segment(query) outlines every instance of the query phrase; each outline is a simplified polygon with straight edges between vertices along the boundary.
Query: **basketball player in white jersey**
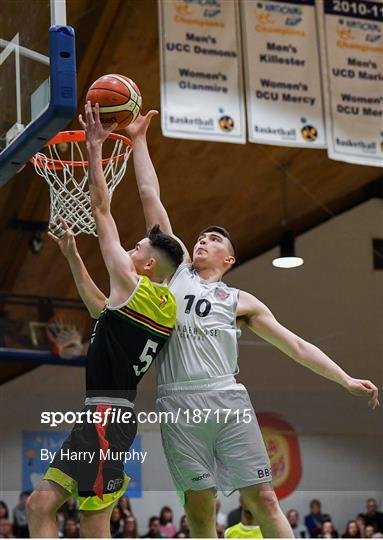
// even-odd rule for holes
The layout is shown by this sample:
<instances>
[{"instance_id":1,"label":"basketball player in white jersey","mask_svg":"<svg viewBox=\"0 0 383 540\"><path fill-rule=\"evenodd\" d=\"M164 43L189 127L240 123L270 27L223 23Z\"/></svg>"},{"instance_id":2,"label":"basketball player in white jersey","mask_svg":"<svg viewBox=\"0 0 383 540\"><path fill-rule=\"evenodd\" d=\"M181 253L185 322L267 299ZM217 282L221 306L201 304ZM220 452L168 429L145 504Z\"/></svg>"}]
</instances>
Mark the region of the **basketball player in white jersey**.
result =
<instances>
[{"instance_id":1,"label":"basketball player in white jersey","mask_svg":"<svg viewBox=\"0 0 383 540\"><path fill-rule=\"evenodd\" d=\"M178 302L176 330L156 361L157 381L159 385L157 404L159 411L200 410L204 421L192 423L190 415L180 414L178 423L161 425L164 448L173 480L182 498L193 537L216 537L214 496L216 488L228 492L239 489L242 499L259 524L264 537L293 537L292 531L280 508L270 482L270 464L254 412L244 385L237 384L234 376L237 371L237 324L245 324L259 336L272 344L294 360L324 377L336 382L355 395L367 398L372 409L378 405L378 390L372 382L353 378L314 345L308 343L279 324L267 307L251 294L226 286L220 279L235 264L234 250L227 231L219 227L211 227L201 232L194 247L192 263L185 249L185 263L178 268L169 285ZM135 172L146 221L147 228L159 223L163 231L172 235L172 228L166 211L161 202L158 180L147 148L146 131L156 111L151 111L144 117L140 116L127 130L133 141L133 153ZM226 419L221 415L226 408L232 411ZM206 423L206 409L212 410ZM243 417L250 411L250 422Z\"/></svg>"}]
</instances>

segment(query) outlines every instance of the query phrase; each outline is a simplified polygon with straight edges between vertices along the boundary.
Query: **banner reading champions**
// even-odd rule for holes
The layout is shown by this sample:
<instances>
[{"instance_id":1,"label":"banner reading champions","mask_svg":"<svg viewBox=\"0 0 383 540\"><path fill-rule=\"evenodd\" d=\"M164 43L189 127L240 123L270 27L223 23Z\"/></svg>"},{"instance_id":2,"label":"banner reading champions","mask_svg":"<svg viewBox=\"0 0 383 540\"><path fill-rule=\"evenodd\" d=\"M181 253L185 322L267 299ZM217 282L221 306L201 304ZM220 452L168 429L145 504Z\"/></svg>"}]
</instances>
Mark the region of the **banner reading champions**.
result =
<instances>
[{"instance_id":1,"label":"banner reading champions","mask_svg":"<svg viewBox=\"0 0 383 540\"><path fill-rule=\"evenodd\" d=\"M238 1L234 0L159 0L161 76L161 121L163 134L168 137L241 143L245 143L245 115L243 97L242 62Z\"/></svg>"},{"instance_id":2,"label":"banner reading champions","mask_svg":"<svg viewBox=\"0 0 383 540\"><path fill-rule=\"evenodd\" d=\"M245 65L247 88L247 105L249 138L251 142L268 144L322 148L326 146L324 119L315 8L315 0L281 0L277 1L241 0L244 41Z\"/></svg>"},{"instance_id":3,"label":"banner reading champions","mask_svg":"<svg viewBox=\"0 0 383 540\"><path fill-rule=\"evenodd\" d=\"M323 44L322 69L326 84L325 102L326 106L328 153L330 158L338 160L366 165L383 166L383 1L323 0L317 3L321 40Z\"/></svg>"}]
</instances>

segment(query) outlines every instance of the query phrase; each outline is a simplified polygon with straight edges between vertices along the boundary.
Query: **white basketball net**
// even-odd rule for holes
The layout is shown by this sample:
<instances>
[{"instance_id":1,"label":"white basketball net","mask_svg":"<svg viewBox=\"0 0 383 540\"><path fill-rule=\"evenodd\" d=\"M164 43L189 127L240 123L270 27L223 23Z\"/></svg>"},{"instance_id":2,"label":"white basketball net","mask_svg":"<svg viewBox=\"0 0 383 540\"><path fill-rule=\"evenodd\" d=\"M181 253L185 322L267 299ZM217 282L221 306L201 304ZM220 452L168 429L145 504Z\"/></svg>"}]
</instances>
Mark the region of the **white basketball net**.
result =
<instances>
[{"instance_id":1,"label":"white basketball net","mask_svg":"<svg viewBox=\"0 0 383 540\"><path fill-rule=\"evenodd\" d=\"M65 143L50 144L34 156L33 161L36 172L46 180L50 188L50 221L59 225L59 217L63 218L71 229L74 235L85 233L97 236L96 225L91 212L90 196L88 182L88 169L85 151L76 140ZM116 139L113 151L103 166L104 174L111 201L114 190L125 174L131 148L124 140ZM69 144L66 153L70 152L70 161L60 157L60 144Z\"/></svg>"},{"instance_id":2,"label":"white basketball net","mask_svg":"<svg viewBox=\"0 0 383 540\"><path fill-rule=\"evenodd\" d=\"M64 358L71 358L75 356L80 356L82 352L82 337L84 322L83 316L73 314L59 313L49 321L46 323L46 330L48 337L56 346L58 355Z\"/></svg>"}]
</instances>

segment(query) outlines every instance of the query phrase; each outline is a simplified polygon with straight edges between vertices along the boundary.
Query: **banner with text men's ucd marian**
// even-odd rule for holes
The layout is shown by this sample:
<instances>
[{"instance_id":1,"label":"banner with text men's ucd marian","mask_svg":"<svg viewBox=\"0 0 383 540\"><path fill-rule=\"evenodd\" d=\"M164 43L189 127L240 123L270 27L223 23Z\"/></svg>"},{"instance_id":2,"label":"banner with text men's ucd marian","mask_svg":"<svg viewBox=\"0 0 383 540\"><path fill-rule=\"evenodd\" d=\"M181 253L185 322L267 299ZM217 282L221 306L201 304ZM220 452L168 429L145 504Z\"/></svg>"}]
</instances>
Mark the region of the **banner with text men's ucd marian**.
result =
<instances>
[{"instance_id":1,"label":"banner with text men's ucd marian","mask_svg":"<svg viewBox=\"0 0 383 540\"><path fill-rule=\"evenodd\" d=\"M289 1L285 0L274 1L244 0L241 4L247 95L247 108L249 141L259 143L314 148L322 148L326 146L326 142L316 20L314 0Z\"/></svg>"},{"instance_id":2,"label":"banner with text men's ucd marian","mask_svg":"<svg viewBox=\"0 0 383 540\"><path fill-rule=\"evenodd\" d=\"M234 0L191 1L187 0L159 0L159 20L161 71L161 115L162 131L165 136L180 138L241 143L245 142L245 117L243 93L241 41L238 2Z\"/></svg>"},{"instance_id":3,"label":"banner with text men's ucd marian","mask_svg":"<svg viewBox=\"0 0 383 540\"><path fill-rule=\"evenodd\" d=\"M343 161L365 165L383 166L383 1L324 0L316 3L322 47L322 70L325 81L325 99L327 126L328 153L330 158Z\"/></svg>"}]
</instances>

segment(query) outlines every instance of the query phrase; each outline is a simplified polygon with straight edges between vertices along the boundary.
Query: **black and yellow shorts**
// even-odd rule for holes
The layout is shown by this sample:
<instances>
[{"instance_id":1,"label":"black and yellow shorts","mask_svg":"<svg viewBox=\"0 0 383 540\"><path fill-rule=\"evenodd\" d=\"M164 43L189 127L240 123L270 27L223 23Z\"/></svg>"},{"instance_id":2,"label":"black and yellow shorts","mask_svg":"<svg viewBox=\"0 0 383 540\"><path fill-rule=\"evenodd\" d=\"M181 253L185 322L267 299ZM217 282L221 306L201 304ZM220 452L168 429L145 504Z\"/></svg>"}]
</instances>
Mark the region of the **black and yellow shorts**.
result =
<instances>
[{"instance_id":1,"label":"black and yellow shorts","mask_svg":"<svg viewBox=\"0 0 383 540\"><path fill-rule=\"evenodd\" d=\"M100 405L86 405L83 411L99 412L103 419L100 423L89 422L77 423L59 450L56 454L52 463L43 478L57 483L67 491L79 501L80 510L101 510L111 505L123 495L131 479L124 472L124 460L122 456L128 451L134 440L137 430L136 417L131 407ZM111 421L111 410L107 414L107 409L115 409L114 418L121 418L124 413L128 413L129 423ZM117 415L118 410L122 411Z\"/></svg>"}]
</instances>

